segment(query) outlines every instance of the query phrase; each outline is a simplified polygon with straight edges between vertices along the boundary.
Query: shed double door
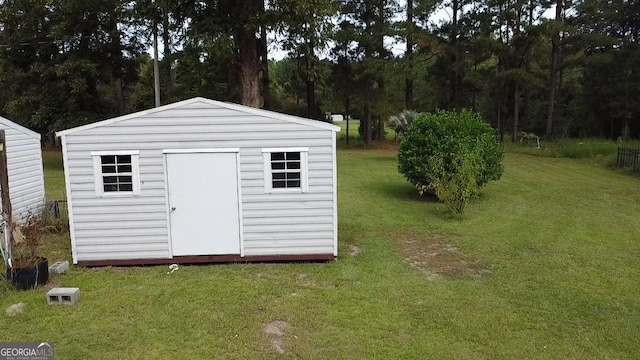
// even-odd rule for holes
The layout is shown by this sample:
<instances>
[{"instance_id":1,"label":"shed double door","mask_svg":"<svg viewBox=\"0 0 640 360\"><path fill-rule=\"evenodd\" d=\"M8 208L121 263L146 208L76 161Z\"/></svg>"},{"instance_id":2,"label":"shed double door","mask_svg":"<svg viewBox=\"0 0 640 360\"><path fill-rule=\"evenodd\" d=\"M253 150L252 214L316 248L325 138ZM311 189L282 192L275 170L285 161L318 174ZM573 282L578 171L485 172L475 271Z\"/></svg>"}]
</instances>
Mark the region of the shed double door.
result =
<instances>
[{"instance_id":1,"label":"shed double door","mask_svg":"<svg viewBox=\"0 0 640 360\"><path fill-rule=\"evenodd\" d=\"M240 254L240 238L237 157L237 153L212 153L170 153L166 155L171 237L173 256L214 255Z\"/></svg>"}]
</instances>

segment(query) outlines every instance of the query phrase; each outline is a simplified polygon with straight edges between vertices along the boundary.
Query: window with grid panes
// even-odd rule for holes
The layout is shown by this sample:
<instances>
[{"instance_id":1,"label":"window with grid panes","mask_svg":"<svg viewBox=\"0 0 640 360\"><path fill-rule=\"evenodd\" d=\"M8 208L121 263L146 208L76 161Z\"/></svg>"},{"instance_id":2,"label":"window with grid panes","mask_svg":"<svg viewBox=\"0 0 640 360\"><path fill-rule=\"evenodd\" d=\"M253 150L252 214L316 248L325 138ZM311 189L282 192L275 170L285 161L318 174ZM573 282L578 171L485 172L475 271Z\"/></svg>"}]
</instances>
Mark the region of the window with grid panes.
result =
<instances>
[{"instance_id":1,"label":"window with grid panes","mask_svg":"<svg viewBox=\"0 0 640 360\"><path fill-rule=\"evenodd\" d=\"M272 188L276 189L301 188L301 152L273 152L271 156Z\"/></svg>"},{"instance_id":2,"label":"window with grid panes","mask_svg":"<svg viewBox=\"0 0 640 360\"><path fill-rule=\"evenodd\" d=\"M103 184L103 190L105 193L110 192L133 192L133 174L132 155L100 155Z\"/></svg>"}]
</instances>

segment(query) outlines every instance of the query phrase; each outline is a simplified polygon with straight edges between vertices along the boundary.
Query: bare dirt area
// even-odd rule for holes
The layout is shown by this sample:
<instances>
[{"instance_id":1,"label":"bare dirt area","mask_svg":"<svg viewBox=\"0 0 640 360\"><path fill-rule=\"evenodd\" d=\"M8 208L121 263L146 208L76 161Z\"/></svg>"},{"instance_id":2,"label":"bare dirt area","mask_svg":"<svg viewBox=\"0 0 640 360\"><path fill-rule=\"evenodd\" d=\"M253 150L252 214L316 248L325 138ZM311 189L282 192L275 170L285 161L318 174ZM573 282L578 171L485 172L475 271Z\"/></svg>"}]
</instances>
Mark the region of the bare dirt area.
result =
<instances>
[{"instance_id":1,"label":"bare dirt area","mask_svg":"<svg viewBox=\"0 0 640 360\"><path fill-rule=\"evenodd\" d=\"M479 278L490 274L489 268L478 259L472 255L463 253L460 249L452 245L452 237L436 233L416 230L409 232L393 232L386 235L397 245L398 249L402 255L405 263L426 275L429 280L435 280L439 278L459 278L469 276Z\"/></svg>"},{"instance_id":2,"label":"bare dirt area","mask_svg":"<svg viewBox=\"0 0 640 360\"><path fill-rule=\"evenodd\" d=\"M360 247L353 245L349 245L349 250L350 248L349 254L351 257L355 257L361 253L362 251Z\"/></svg>"},{"instance_id":3,"label":"bare dirt area","mask_svg":"<svg viewBox=\"0 0 640 360\"><path fill-rule=\"evenodd\" d=\"M285 337L290 327L289 323L285 321L276 320L263 325L263 330L268 337L274 349L280 354L286 353L285 344Z\"/></svg>"}]
</instances>

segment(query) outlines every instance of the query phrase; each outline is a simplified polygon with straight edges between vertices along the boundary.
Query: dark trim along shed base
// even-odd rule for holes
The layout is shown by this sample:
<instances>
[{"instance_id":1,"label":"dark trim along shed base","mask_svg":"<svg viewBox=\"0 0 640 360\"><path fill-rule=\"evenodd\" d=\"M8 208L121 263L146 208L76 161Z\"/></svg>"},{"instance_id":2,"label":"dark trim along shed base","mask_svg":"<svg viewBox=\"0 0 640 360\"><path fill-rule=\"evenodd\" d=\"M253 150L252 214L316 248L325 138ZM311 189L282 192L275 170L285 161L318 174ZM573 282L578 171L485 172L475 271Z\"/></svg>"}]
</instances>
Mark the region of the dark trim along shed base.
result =
<instances>
[{"instance_id":1,"label":"dark trim along shed base","mask_svg":"<svg viewBox=\"0 0 640 360\"><path fill-rule=\"evenodd\" d=\"M305 261L328 261L335 260L335 256L331 254L312 254L308 255L278 255L256 256L248 256L242 257L238 255L211 255L189 256L180 256L164 259L137 259L115 260L100 260L78 261L77 266L84 267L119 266L163 265L176 263L181 264L225 263L240 262L282 262Z\"/></svg>"}]
</instances>

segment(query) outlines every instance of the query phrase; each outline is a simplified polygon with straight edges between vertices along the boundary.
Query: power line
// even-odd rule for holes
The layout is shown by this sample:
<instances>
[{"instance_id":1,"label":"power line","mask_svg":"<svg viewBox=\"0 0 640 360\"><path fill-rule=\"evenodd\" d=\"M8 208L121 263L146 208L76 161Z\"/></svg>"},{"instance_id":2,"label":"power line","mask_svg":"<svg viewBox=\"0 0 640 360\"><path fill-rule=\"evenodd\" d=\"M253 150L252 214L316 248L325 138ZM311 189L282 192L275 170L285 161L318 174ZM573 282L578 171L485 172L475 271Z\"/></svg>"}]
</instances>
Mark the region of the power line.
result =
<instances>
[{"instance_id":1,"label":"power line","mask_svg":"<svg viewBox=\"0 0 640 360\"><path fill-rule=\"evenodd\" d=\"M0 44L0 47L10 48L13 47L21 46L38 45L54 43L59 42L68 42L72 40L76 40L83 39L92 38L95 36L88 35L84 35L86 36L81 36L77 38L70 39L64 40L59 39L47 40L40 41L24 42L12 44Z\"/></svg>"}]
</instances>

